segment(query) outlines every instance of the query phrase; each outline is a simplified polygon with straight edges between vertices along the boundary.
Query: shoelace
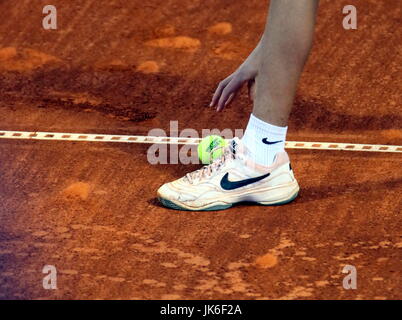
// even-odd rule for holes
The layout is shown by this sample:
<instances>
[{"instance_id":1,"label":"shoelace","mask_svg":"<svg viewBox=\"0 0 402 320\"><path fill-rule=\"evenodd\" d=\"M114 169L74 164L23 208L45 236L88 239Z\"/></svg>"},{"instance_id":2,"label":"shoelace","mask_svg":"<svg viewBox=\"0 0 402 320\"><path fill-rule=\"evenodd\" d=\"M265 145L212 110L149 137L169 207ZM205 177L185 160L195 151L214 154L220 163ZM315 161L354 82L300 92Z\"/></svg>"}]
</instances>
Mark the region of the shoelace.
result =
<instances>
[{"instance_id":1,"label":"shoelace","mask_svg":"<svg viewBox=\"0 0 402 320\"><path fill-rule=\"evenodd\" d=\"M216 159L209 165L205 166L200 169L190 173L186 174L186 179L191 183L192 183L196 180L198 180L209 177L215 172L216 172L228 161L235 159L235 154L234 149L232 145L227 145L229 146L223 147L221 146L214 149L213 149L211 153L220 149L223 149L223 154L220 158Z\"/></svg>"}]
</instances>

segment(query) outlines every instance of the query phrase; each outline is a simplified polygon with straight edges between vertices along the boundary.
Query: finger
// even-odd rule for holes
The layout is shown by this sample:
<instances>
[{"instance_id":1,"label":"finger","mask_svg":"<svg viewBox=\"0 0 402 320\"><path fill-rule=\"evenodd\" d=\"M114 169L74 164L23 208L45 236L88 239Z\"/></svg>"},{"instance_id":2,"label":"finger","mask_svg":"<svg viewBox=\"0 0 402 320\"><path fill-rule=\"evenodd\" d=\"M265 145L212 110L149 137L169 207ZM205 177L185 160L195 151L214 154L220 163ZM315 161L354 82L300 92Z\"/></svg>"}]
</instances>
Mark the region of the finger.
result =
<instances>
[{"instance_id":1,"label":"finger","mask_svg":"<svg viewBox=\"0 0 402 320\"><path fill-rule=\"evenodd\" d=\"M224 107L226 107L230 105L236 96L237 93L235 91L233 94L232 92L229 96L228 100L225 102Z\"/></svg>"},{"instance_id":2,"label":"finger","mask_svg":"<svg viewBox=\"0 0 402 320\"><path fill-rule=\"evenodd\" d=\"M224 108L228 101L230 96L233 94L234 95L239 89L242 85L242 82L238 81L240 80L233 79L224 89L222 92L222 93L218 102L217 111L221 111Z\"/></svg>"},{"instance_id":3,"label":"finger","mask_svg":"<svg viewBox=\"0 0 402 320\"><path fill-rule=\"evenodd\" d=\"M253 79L254 80L249 80L248 83L248 95L251 101L254 101L255 91L255 80Z\"/></svg>"},{"instance_id":4,"label":"finger","mask_svg":"<svg viewBox=\"0 0 402 320\"><path fill-rule=\"evenodd\" d=\"M210 107L213 107L218 102L220 97L222 93L222 92L228 83L231 81L232 77L231 75L220 82L214 94L210 104Z\"/></svg>"},{"instance_id":5,"label":"finger","mask_svg":"<svg viewBox=\"0 0 402 320\"><path fill-rule=\"evenodd\" d=\"M230 81L229 77L220 82L216 90L215 91L210 104L210 107L213 107L218 102L221 95L223 91L226 86Z\"/></svg>"}]
</instances>

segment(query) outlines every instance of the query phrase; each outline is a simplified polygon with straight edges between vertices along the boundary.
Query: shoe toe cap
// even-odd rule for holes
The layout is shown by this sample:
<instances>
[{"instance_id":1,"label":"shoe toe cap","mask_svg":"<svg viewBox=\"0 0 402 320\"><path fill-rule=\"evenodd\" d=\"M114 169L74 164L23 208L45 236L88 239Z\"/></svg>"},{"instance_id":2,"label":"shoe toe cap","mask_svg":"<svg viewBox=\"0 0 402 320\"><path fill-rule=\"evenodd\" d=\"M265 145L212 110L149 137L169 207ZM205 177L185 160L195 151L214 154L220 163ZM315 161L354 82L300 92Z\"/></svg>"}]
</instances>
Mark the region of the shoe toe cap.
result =
<instances>
[{"instance_id":1,"label":"shoe toe cap","mask_svg":"<svg viewBox=\"0 0 402 320\"><path fill-rule=\"evenodd\" d=\"M177 189L177 185L173 182L171 182L163 185L158 189L157 193L158 197L169 200L184 201L190 201L195 199L196 198L192 195L182 190Z\"/></svg>"},{"instance_id":2,"label":"shoe toe cap","mask_svg":"<svg viewBox=\"0 0 402 320\"><path fill-rule=\"evenodd\" d=\"M165 183L167 184L163 184L158 190L157 193L158 197L164 198L167 199L172 199L175 197L176 193L172 190L171 189L169 185L171 184L169 183Z\"/></svg>"}]
</instances>

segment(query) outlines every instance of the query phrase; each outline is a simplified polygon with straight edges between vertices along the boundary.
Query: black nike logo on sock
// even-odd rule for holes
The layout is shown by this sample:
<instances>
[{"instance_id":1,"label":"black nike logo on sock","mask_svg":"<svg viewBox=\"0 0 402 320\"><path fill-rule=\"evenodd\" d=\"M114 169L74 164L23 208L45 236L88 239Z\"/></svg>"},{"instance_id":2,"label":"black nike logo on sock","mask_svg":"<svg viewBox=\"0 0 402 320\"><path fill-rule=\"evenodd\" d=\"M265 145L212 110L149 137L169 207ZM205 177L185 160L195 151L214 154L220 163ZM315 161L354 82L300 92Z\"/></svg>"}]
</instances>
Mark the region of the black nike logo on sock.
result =
<instances>
[{"instance_id":1,"label":"black nike logo on sock","mask_svg":"<svg viewBox=\"0 0 402 320\"><path fill-rule=\"evenodd\" d=\"M225 190L233 190L259 181L269 176L271 174L269 173L258 177L237 181L229 181L228 177L230 173L226 173L222 178L220 184L221 188Z\"/></svg>"},{"instance_id":2,"label":"black nike logo on sock","mask_svg":"<svg viewBox=\"0 0 402 320\"><path fill-rule=\"evenodd\" d=\"M264 144L270 145L275 144L280 142L284 142L282 140L278 141L274 141L272 142L267 140L267 138L263 138L262 141Z\"/></svg>"}]
</instances>

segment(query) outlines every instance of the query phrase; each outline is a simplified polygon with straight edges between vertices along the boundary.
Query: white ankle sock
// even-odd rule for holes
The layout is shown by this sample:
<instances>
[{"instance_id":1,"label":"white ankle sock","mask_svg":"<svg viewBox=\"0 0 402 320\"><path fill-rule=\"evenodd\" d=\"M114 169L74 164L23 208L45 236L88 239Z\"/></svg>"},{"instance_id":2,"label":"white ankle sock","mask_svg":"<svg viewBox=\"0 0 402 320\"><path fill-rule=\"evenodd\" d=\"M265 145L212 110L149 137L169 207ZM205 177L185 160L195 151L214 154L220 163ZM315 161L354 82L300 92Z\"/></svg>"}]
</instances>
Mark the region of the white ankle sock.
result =
<instances>
[{"instance_id":1,"label":"white ankle sock","mask_svg":"<svg viewBox=\"0 0 402 320\"><path fill-rule=\"evenodd\" d=\"M280 127L264 122L251 114L249 121L242 140L248 150L251 160L258 164L265 166L269 166L273 163L275 155L279 152L284 151L287 129L287 127Z\"/></svg>"}]
</instances>

